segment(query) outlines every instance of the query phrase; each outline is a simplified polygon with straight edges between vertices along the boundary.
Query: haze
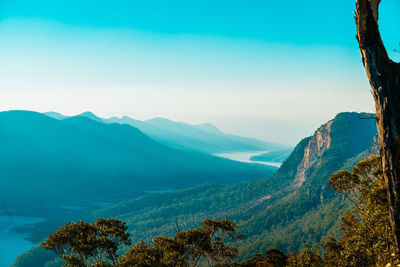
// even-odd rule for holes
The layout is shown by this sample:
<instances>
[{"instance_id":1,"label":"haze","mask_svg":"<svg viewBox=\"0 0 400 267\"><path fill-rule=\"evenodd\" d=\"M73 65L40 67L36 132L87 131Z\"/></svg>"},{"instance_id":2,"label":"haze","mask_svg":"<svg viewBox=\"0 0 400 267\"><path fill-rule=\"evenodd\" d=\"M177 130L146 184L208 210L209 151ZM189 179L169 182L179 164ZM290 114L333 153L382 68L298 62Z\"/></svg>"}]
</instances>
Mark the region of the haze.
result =
<instances>
[{"instance_id":1,"label":"haze","mask_svg":"<svg viewBox=\"0 0 400 267\"><path fill-rule=\"evenodd\" d=\"M227 1L96 1L49 1L4 0L0 2L0 76L1 110L24 109L39 111L55 111L68 115L90 110L103 117L127 115L139 119L161 117L192 123L211 122L226 132L293 145L341 111L373 111L374 107L369 85L364 73L355 36L353 13L354 1L338 0L333 7L330 1L300 1L289 4L284 1ZM399 53L392 51L398 48L398 41L388 37L400 36L399 19L400 3L396 0L387 0L382 3L381 26L384 40L394 59L399 59Z\"/></svg>"}]
</instances>

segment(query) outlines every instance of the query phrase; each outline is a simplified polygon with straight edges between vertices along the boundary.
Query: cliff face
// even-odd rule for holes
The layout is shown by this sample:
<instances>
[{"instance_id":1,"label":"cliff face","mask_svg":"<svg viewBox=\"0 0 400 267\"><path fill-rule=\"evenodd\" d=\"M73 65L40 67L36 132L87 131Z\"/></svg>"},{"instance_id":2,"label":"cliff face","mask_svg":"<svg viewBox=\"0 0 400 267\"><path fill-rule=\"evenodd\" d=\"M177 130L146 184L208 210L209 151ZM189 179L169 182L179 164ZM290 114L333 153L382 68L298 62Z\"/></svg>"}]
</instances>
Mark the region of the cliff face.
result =
<instances>
[{"instance_id":1,"label":"cliff face","mask_svg":"<svg viewBox=\"0 0 400 267\"><path fill-rule=\"evenodd\" d=\"M333 120L325 124L320 127L314 134L309 141L308 145L305 147L304 152L303 158L300 164L298 165L297 170L295 177L292 184L296 187L300 187L304 182L307 178L307 171L316 167L321 163L320 158L324 155L325 151L329 149L331 145L331 136L330 136Z\"/></svg>"},{"instance_id":2,"label":"cliff face","mask_svg":"<svg viewBox=\"0 0 400 267\"><path fill-rule=\"evenodd\" d=\"M330 177L324 177L343 167L348 159L355 157L360 160L370 154L376 154L378 151L376 143L372 140L376 133L376 125L374 120L359 119L369 114L347 112L338 114L334 119L326 123L316 130L313 136L311 136L302 151L298 151L299 155L299 163L294 167L296 171L291 182L292 187L299 188L303 186L304 182L310 180L315 180L319 186L323 185ZM364 151L364 156L360 155L356 156Z\"/></svg>"}]
</instances>

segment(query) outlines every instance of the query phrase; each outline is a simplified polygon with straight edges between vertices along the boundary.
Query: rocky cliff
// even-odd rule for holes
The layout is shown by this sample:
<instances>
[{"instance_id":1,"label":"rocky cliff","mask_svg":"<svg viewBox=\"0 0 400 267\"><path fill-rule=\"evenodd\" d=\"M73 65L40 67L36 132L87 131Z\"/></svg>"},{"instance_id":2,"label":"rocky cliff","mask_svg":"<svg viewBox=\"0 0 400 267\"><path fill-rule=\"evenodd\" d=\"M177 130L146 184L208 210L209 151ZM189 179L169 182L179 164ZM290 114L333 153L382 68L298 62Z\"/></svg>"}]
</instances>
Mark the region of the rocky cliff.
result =
<instances>
[{"instance_id":1,"label":"rocky cliff","mask_svg":"<svg viewBox=\"0 0 400 267\"><path fill-rule=\"evenodd\" d=\"M321 158L324 154L326 150L330 148L331 144L331 138L330 136L333 119L327 123L323 125L318 129L310 139L308 144L304 150L303 158L297 169L297 172L293 184L294 186L299 187L302 185L307 178L307 171L316 167L321 163Z\"/></svg>"}]
</instances>

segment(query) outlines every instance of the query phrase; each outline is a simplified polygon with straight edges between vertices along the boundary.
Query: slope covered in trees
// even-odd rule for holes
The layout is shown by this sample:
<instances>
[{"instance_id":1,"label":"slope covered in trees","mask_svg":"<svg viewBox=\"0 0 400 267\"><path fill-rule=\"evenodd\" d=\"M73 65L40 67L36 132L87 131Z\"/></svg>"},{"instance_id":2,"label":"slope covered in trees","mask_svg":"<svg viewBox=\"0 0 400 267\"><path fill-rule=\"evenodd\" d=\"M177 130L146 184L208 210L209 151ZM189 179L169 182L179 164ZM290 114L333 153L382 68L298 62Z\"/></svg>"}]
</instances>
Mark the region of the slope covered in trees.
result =
<instances>
[{"instance_id":1,"label":"slope covered in trees","mask_svg":"<svg viewBox=\"0 0 400 267\"><path fill-rule=\"evenodd\" d=\"M124 202L99 210L85 219L92 220L101 217L109 217L118 218L126 222L134 242L141 240L148 242L154 237L160 235L173 236L176 232L176 223L182 229L196 228L205 218L228 218L237 224L244 236L243 240L237 243L239 249L239 259L246 259L270 247L274 247L286 252L294 251L302 247L305 242L323 245L328 235L339 236L340 230L340 216L347 205L342 198L328 189L329 178L332 173L342 168L350 170L355 163L366 156L370 151L376 131L374 120L360 120L360 113L342 113L316 131L314 135L301 141L275 175L270 178L227 185L207 184L180 191L169 193L150 194L139 198Z\"/></svg>"},{"instance_id":2,"label":"slope covered in trees","mask_svg":"<svg viewBox=\"0 0 400 267\"><path fill-rule=\"evenodd\" d=\"M52 251L59 256L45 266L59 266L65 262L65 266L160 266L208 266L257 267L261 266L280 267L290 267L385 266L394 266L400 262L394 255L395 245L390 228L387 187L382 176L381 160L379 156L372 156L367 159L359 161L351 171L341 170L333 174L329 180L329 188L344 196L349 205L349 210L342 213L340 240L329 235L324 244L323 249L316 244L311 247L308 242L304 244L304 249L295 251L287 254L276 248L268 248L241 262L236 259L239 250L235 244L228 241L241 240L243 236L237 226L226 218L219 220L206 219L201 223L202 227L182 231L177 223L175 237L168 237L161 235L153 238L150 246L141 240L133 246L127 232L127 224L115 219L98 219L92 224L83 222L67 224L51 234L41 246L47 250ZM29 253L18 258L17 265L22 266L29 265ZM40 248L32 251L40 251L46 255L53 255ZM117 252L125 247L125 251ZM37 265L37 261L30 265Z\"/></svg>"},{"instance_id":3,"label":"slope covered in trees","mask_svg":"<svg viewBox=\"0 0 400 267\"><path fill-rule=\"evenodd\" d=\"M308 240L315 243L324 242L325 232L334 231L334 225L340 212L337 208L340 202L336 195L328 189L328 181L331 174L347 165L352 161L356 163L363 152L369 149L373 142L373 137L377 134L373 120L359 120L360 113L343 113L317 130L314 136L302 140L292 154L273 177L261 180L245 182L228 186L209 185L169 194L150 195L101 210L95 213L93 217L118 217L127 222L135 238L148 239L160 233L167 234L172 234L174 230L172 226L176 220L184 227L192 227L196 225L206 217L221 218L226 217L236 222L246 237L241 244L243 255L248 255L260 248L276 247L287 252L297 249Z\"/></svg>"}]
</instances>

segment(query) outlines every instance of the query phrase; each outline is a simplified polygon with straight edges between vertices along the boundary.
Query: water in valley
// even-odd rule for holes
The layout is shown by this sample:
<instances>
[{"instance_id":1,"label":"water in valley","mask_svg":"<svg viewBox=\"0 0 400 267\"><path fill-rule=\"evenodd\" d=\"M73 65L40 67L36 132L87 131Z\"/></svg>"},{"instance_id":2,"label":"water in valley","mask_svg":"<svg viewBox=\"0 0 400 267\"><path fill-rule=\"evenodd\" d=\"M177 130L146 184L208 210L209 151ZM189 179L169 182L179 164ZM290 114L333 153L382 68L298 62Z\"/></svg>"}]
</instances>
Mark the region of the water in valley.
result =
<instances>
[{"instance_id":1,"label":"water in valley","mask_svg":"<svg viewBox=\"0 0 400 267\"><path fill-rule=\"evenodd\" d=\"M30 237L28 233L20 233L11 231L13 227L29 226L43 221L46 219L32 217L18 216L0 215L0 267L7 267L14 263L15 258L22 253L34 246L30 241L25 240L26 237Z\"/></svg>"},{"instance_id":2,"label":"water in valley","mask_svg":"<svg viewBox=\"0 0 400 267\"><path fill-rule=\"evenodd\" d=\"M254 163L267 165L276 167L280 167L282 163L273 162L255 161L250 160L251 157L266 153L270 151L259 151L253 152L255 151L251 151L249 152L233 152L223 153L219 153L213 154L216 156L233 160L243 162L250 163Z\"/></svg>"}]
</instances>

